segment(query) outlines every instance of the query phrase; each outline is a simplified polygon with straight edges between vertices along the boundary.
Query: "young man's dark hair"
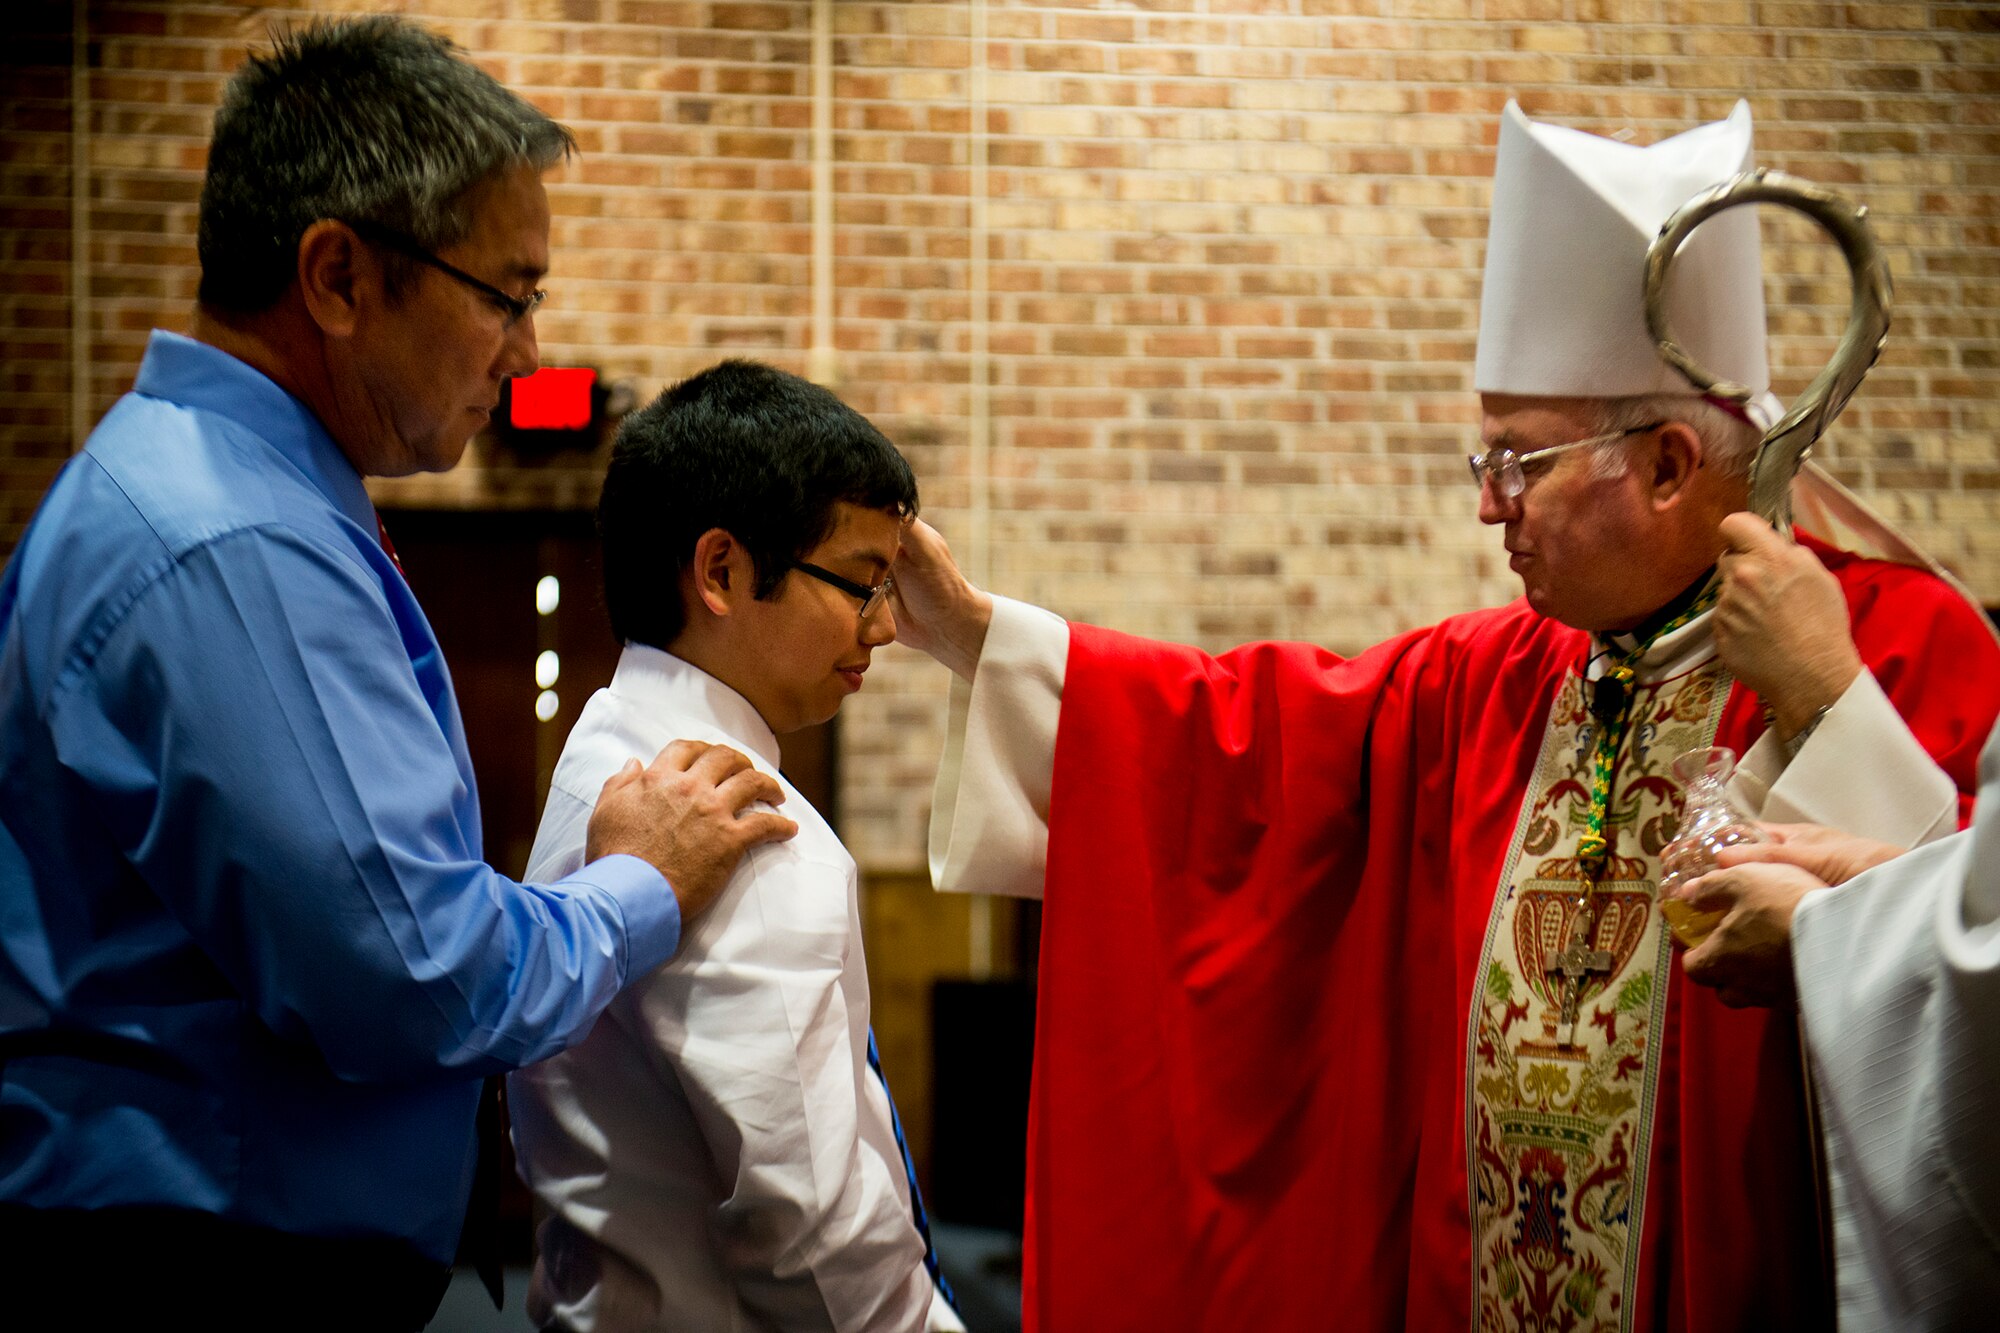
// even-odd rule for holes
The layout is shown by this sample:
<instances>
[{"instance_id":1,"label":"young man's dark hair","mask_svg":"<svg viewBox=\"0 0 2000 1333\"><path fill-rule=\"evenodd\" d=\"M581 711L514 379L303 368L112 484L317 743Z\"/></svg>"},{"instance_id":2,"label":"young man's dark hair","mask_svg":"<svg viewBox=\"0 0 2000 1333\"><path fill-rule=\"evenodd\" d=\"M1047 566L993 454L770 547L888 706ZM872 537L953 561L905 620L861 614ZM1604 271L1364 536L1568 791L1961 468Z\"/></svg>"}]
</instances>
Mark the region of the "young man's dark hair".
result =
<instances>
[{"instance_id":1,"label":"young man's dark hair","mask_svg":"<svg viewBox=\"0 0 2000 1333\"><path fill-rule=\"evenodd\" d=\"M905 459L869 421L822 386L760 363L731 359L679 383L626 419L618 434L599 505L608 612L620 640L664 648L681 632L684 616L676 574L691 560L698 537L712 528L725 529L749 551L756 570L755 596L767 599L796 561L827 537L838 502L908 515L918 512L918 487Z\"/></svg>"}]
</instances>

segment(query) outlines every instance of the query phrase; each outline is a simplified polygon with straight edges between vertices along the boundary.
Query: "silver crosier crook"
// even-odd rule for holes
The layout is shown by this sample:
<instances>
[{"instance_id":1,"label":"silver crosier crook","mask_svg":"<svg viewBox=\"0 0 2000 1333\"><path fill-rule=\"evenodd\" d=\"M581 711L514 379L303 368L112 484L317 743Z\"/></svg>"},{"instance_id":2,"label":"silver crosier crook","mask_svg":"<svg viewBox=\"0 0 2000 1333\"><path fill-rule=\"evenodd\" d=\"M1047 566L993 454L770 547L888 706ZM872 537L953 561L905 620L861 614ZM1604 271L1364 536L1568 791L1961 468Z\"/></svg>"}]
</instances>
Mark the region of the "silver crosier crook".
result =
<instances>
[{"instance_id":1,"label":"silver crosier crook","mask_svg":"<svg viewBox=\"0 0 2000 1333\"><path fill-rule=\"evenodd\" d=\"M1790 484L1815 443L1842 410L1882 350L1890 323L1892 288L1887 261L1866 223L1867 210L1801 178L1760 168L1739 175L1696 196L1667 219L1646 255L1644 305L1649 332L1663 357L1703 392L1744 404L1756 395L1748 386L1716 377L1699 365L1677 344L1667 321L1665 294L1669 264L1697 225L1728 208L1747 203L1775 203L1805 214L1819 224L1839 245L1850 271L1852 290L1849 322L1832 359L1760 442L1750 473L1750 507L1782 530L1790 525Z\"/></svg>"},{"instance_id":2,"label":"silver crosier crook","mask_svg":"<svg viewBox=\"0 0 2000 1333\"><path fill-rule=\"evenodd\" d=\"M1849 400L1883 349L1890 322L1892 286L1887 263L1866 222L1867 210L1803 179L1760 168L1737 176L1696 196L1672 215L1648 249L1645 267L1644 305L1649 332L1663 357L1703 392L1746 405L1755 394L1748 386L1721 379L1701 367L1677 344L1667 323L1665 292L1669 264L1696 226L1723 210L1745 203L1776 203L1812 217L1837 243L1848 265L1852 284L1849 321L1832 359L1761 440L1750 473L1749 506L1783 532L1790 532L1791 483L1813 446ZM1829 1262L1833 1253L1827 1177L1813 1064L1800 1032L1800 1055L1810 1140L1816 1145L1813 1178L1821 1252Z\"/></svg>"}]
</instances>

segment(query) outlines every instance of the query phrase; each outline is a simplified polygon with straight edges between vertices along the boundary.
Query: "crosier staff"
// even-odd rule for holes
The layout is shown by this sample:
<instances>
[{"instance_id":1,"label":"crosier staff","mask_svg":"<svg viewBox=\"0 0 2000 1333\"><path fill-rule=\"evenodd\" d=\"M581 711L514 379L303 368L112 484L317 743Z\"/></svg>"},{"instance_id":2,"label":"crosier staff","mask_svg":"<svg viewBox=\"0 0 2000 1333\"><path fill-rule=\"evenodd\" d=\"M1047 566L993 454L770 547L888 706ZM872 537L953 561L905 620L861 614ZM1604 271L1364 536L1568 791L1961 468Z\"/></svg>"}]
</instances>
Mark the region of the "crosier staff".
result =
<instances>
[{"instance_id":1,"label":"crosier staff","mask_svg":"<svg viewBox=\"0 0 2000 1333\"><path fill-rule=\"evenodd\" d=\"M1678 343L1668 323L1666 293L1670 264L1693 231L1712 216L1741 204L1774 203L1805 213L1838 243L1852 279L1849 322L1831 360L1761 440L1750 470L1749 508L1790 540L1792 482L1815 444L1853 395L1885 346L1893 294L1888 264L1867 223L1867 210L1801 178L1765 169L1742 173L1694 197L1668 218L1647 251L1644 269L1644 308L1648 329L1664 359L1707 395L1744 407L1757 395L1749 386L1717 376L1696 362ZM1830 1273L1834 1269L1828 1174L1818 1095L1810 1053L1801 1028L1799 1044L1807 1117L1814 1148L1814 1190L1820 1246Z\"/></svg>"},{"instance_id":2,"label":"crosier staff","mask_svg":"<svg viewBox=\"0 0 2000 1333\"><path fill-rule=\"evenodd\" d=\"M1750 507L1782 531L1790 529L1790 484L1812 447L1838 415L1877 360L1886 341L1893 295L1888 263L1866 222L1868 209L1793 175L1761 169L1740 174L1696 196L1667 219L1647 252L1644 274L1644 306L1648 329L1663 358L1707 394L1742 406L1756 396L1750 387L1709 373L1681 348L1667 323L1666 290L1669 265L1696 227L1719 212L1747 203L1775 203L1812 217L1836 242L1849 266L1852 288L1849 322L1832 359L1762 439L1750 473Z\"/></svg>"}]
</instances>

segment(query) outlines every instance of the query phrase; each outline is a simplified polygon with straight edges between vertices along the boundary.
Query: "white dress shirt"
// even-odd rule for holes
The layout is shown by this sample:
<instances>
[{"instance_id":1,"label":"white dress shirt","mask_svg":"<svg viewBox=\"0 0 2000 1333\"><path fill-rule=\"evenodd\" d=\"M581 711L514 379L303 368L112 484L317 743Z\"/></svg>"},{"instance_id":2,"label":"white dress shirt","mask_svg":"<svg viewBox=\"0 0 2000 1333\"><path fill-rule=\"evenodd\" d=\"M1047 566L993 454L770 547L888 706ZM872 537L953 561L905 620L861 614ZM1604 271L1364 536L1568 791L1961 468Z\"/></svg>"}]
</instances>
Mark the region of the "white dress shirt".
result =
<instances>
[{"instance_id":1,"label":"white dress shirt","mask_svg":"<svg viewBox=\"0 0 2000 1333\"><path fill-rule=\"evenodd\" d=\"M677 957L625 989L581 1045L509 1078L509 1104L521 1173L552 1213L536 1275L564 1327L587 1333L674 1329L718 1333L765 1328L863 1330L962 1329L928 1275L885 1089L868 1065L869 1004L853 860L823 819L779 773L776 737L744 697L692 665L657 649L627 646L610 685L589 700L561 755L531 858L532 876L582 865L588 820L603 783L634 756L648 762L674 738L732 745L783 785L797 837L751 850L711 909L689 927Z\"/></svg>"}]
</instances>

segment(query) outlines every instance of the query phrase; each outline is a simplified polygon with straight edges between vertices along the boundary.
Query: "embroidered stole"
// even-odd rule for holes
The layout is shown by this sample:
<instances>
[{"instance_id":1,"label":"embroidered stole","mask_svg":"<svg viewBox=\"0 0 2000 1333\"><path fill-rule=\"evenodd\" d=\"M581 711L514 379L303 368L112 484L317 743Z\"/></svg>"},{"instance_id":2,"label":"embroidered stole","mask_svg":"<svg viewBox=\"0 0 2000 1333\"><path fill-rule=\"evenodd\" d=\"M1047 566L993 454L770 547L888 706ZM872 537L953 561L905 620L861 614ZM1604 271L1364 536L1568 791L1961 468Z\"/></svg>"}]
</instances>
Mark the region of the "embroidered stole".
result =
<instances>
[{"instance_id":1,"label":"embroidered stole","mask_svg":"<svg viewBox=\"0 0 2000 1333\"><path fill-rule=\"evenodd\" d=\"M1494 903L1479 963L1467 1043L1467 1158L1473 1246L1473 1327L1483 1330L1631 1329L1638 1283L1660 1048L1672 960L1670 936L1653 904L1661 850L1675 833L1682 797L1668 767L1681 752L1711 745L1732 683L1714 658L1683 675L1634 686L1629 725L1619 753L1605 829L1611 856L1589 908L1578 905L1585 883L1576 852L1588 809L1595 730L1584 679L1570 673L1560 687ZM1596 912L1588 949L1566 949L1578 911ZM1578 984L1569 1023L1564 1021L1565 986Z\"/></svg>"}]
</instances>

